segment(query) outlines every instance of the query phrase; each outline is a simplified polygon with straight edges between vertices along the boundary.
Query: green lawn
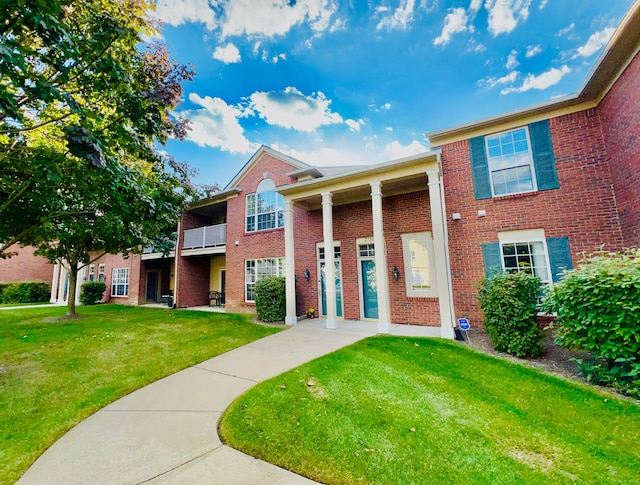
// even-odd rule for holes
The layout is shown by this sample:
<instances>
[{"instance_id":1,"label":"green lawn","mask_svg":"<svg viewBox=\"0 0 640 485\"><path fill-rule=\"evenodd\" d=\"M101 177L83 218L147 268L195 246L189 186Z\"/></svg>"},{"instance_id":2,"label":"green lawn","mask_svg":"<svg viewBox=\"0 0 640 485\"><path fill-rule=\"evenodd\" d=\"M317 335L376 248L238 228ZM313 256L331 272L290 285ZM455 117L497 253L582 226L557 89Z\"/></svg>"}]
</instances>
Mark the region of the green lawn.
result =
<instances>
[{"instance_id":1,"label":"green lawn","mask_svg":"<svg viewBox=\"0 0 640 485\"><path fill-rule=\"evenodd\" d=\"M232 404L221 420L220 431L226 444L321 482L332 484L505 484L561 484L565 483L634 484L640 475L640 405L504 360L475 352L451 341L381 336L367 339L256 386Z\"/></svg>"},{"instance_id":2,"label":"green lawn","mask_svg":"<svg viewBox=\"0 0 640 485\"><path fill-rule=\"evenodd\" d=\"M116 399L155 380L272 333L279 329L252 324L246 315L223 314L111 305L101 305L92 307L80 307L77 311L86 318L69 321L55 321L54 317L63 315L66 309L59 307L0 311L0 483L13 483L39 455L59 437L80 421Z\"/></svg>"}]
</instances>

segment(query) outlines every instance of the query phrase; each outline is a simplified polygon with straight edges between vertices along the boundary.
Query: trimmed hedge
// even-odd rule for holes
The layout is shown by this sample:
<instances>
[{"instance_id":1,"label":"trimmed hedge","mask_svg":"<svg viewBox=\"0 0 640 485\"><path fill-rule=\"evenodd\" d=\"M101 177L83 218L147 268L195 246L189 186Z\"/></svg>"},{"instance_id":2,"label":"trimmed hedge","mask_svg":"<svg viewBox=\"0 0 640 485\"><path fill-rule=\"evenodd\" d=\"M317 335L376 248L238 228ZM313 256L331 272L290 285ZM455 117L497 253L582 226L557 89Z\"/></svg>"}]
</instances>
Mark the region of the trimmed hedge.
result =
<instances>
[{"instance_id":1,"label":"trimmed hedge","mask_svg":"<svg viewBox=\"0 0 640 485\"><path fill-rule=\"evenodd\" d=\"M583 257L579 268L563 272L563 280L555 285L552 292L545 300L545 306L548 310L557 312L557 322L556 343L562 346L588 351L592 358L578 360L581 369L590 382L611 387L640 399L640 248L620 253L606 253L602 251Z\"/></svg>"},{"instance_id":2,"label":"trimmed hedge","mask_svg":"<svg viewBox=\"0 0 640 485\"><path fill-rule=\"evenodd\" d=\"M82 305L95 305L101 301L106 290L106 284L103 282L95 282L86 282L81 285L80 301Z\"/></svg>"},{"instance_id":3,"label":"trimmed hedge","mask_svg":"<svg viewBox=\"0 0 640 485\"><path fill-rule=\"evenodd\" d=\"M0 303L9 304L26 303L49 302L50 296L50 284L37 281L35 282L26 282L6 283L0 284Z\"/></svg>"},{"instance_id":4,"label":"trimmed hedge","mask_svg":"<svg viewBox=\"0 0 640 485\"><path fill-rule=\"evenodd\" d=\"M286 313L286 300L285 277L266 277L257 281L255 285L255 300L257 316L262 322L275 322L284 321Z\"/></svg>"},{"instance_id":5,"label":"trimmed hedge","mask_svg":"<svg viewBox=\"0 0 640 485\"><path fill-rule=\"evenodd\" d=\"M544 336L543 332L538 328L536 320L538 309L537 299L541 291L541 284L538 278L525 272L507 273L497 275L490 279L481 279L478 296L479 302L484 315L484 326L491 339L496 350L520 357L536 357L542 355L545 350L541 341Z\"/></svg>"}]
</instances>

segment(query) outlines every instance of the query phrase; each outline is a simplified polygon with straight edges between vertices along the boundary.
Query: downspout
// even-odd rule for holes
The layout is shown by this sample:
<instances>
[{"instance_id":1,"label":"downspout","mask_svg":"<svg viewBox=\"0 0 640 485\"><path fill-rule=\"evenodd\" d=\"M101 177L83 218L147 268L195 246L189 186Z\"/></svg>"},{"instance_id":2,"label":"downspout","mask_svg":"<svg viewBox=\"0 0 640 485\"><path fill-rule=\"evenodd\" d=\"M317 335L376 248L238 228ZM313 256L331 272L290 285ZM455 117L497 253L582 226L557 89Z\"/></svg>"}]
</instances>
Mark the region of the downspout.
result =
<instances>
[{"instance_id":1,"label":"downspout","mask_svg":"<svg viewBox=\"0 0 640 485\"><path fill-rule=\"evenodd\" d=\"M443 222L445 250L445 257L449 290L449 303L452 317L454 321L451 323L455 329L456 323L456 317L453 294L452 276L450 256L448 232L447 213L445 204L444 185L444 176L442 168L441 151L438 151L436 155L437 156L438 168L442 176L442 182L440 185L441 202L443 215Z\"/></svg>"},{"instance_id":2,"label":"downspout","mask_svg":"<svg viewBox=\"0 0 640 485\"><path fill-rule=\"evenodd\" d=\"M180 252L179 249L180 241L181 223L182 215L178 222L177 233L174 252L174 278L173 301L173 308L178 308L178 261Z\"/></svg>"}]
</instances>

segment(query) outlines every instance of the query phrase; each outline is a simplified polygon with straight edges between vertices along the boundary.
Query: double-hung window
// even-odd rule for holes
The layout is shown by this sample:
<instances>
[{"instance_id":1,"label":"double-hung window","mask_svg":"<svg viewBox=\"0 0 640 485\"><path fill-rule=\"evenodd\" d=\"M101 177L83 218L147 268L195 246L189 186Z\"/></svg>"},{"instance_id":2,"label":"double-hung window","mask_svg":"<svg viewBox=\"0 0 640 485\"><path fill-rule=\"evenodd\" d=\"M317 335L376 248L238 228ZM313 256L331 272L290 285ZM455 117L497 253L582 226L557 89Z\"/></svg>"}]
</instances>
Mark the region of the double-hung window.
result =
<instances>
[{"instance_id":1,"label":"double-hung window","mask_svg":"<svg viewBox=\"0 0 640 485\"><path fill-rule=\"evenodd\" d=\"M114 268L112 272L112 286L111 297L127 297L129 294L129 268Z\"/></svg>"},{"instance_id":2,"label":"double-hung window","mask_svg":"<svg viewBox=\"0 0 640 485\"><path fill-rule=\"evenodd\" d=\"M497 196L528 192L536 190L535 171L530 145L528 129L523 127L517 129L486 137L487 158L493 195Z\"/></svg>"},{"instance_id":3,"label":"double-hung window","mask_svg":"<svg viewBox=\"0 0 640 485\"><path fill-rule=\"evenodd\" d=\"M92 283L95 279L95 265L93 264L92 263L89 267L88 281Z\"/></svg>"},{"instance_id":4,"label":"double-hung window","mask_svg":"<svg viewBox=\"0 0 640 485\"><path fill-rule=\"evenodd\" d=\"M98 281L100 282L104 282L105 280L105 265L101 263L101 264L98 265Z\"/></svg>"},{"instance_id":5,"label":"double-hung window","mask_svg":"<svg viewBox=\"0 0 640 485\"><path fill-rule=\"evenodd\" d=\"M256 259L246 260L245 265L245 298L247 302L251 302L255 301L255 283L263 278L273 276L285 276L284 258L267 258L265 259Z\"/></svg>"},{"instance_id":6,"label":"double-hung window","mask_svg":"<svg viewBox=\"0 0 640 485\"><path fill-rule=\"evenodd\" d=\"M556 189L559 185L550 127L548 120L542 120L525 126L498 133L475 137L469 140L469 146L475 195L476 199L482 199Z\"/></svg>"},{"instance_id":7,"label":"double-hung window","mask_svg":"<svg viewBox=\"0 0 640 485\"><path fill-rule=\"evenodd\" d=\"M246 202L246 232L252 232L284 227L283 196L275 191L275 183L270 179L264 179L257 187L256 193L247 195Z\"/></svg>"}]
</instances>

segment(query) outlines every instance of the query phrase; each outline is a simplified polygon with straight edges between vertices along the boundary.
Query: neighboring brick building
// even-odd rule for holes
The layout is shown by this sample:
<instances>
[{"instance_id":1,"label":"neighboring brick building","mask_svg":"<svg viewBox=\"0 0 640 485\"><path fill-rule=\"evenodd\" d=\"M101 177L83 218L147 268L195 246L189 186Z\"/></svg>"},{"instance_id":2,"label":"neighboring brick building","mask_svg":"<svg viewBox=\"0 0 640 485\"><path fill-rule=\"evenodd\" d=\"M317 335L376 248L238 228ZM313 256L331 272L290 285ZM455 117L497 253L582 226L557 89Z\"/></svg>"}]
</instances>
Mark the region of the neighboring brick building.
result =
<instances>
[{"instance_id":1,"label":"neighboring brick building","mask_svg":"<svg viewBox=\"0 0 640 485\"><path fill-rule=\"evenodd\" d=\"M452 337L457 317L469 317L474 324L481 321L474 284L484 277L505 270L530 270L546 283L554 284L563 269L576 265L582 252L591 252L602 246L611 251L640 244L640 5L637 1L620 25L579 93L534 107L427 135L433 148L429 152L373 166L330 168L314 167L262 146L224 190L198 202L181 218L175 255L149 254L110 261L108 274L123 280L108 283L109 293L125 290L121 283L128 274L126 301L133 304L162 300L172 293L174 303L180 307L223 303L226 311L254 312L254 284L261 277L272 275L287 276L287 324L294 324L310 307L326 319L328 328L337 326L340 319L378 321L380 332L388 332L390 324L420 325L426 335Z\"/></svg>"}]
</instances>

